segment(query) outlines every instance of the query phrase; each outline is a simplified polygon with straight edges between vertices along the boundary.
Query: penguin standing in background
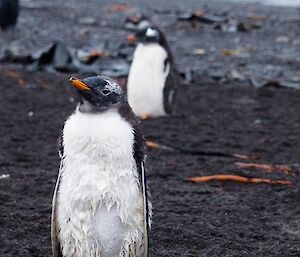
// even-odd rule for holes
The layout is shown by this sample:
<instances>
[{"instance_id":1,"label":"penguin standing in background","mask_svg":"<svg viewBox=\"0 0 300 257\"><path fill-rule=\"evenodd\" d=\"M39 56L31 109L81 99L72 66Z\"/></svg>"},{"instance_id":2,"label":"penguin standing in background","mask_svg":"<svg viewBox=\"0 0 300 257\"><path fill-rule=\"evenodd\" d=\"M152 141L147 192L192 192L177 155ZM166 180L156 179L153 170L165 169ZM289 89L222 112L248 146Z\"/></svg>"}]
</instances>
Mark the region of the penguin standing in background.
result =
<instances>
[{"instance_id":1,"label":"penguin standing in background","mask_svg":"<svg viewBox=\"0 0 300 257\"><path fill-rule=\"evenodd\" d=\"M17 0L0 0L0 28L4 30L16 25L19 12L19 1Z\"/></svg>"},{"instance_id":2,"label":"penguin standing in background","mask_svg":"<svg viewBox=\"0 0 300 257\"><path fill-rule=\"evenodd\" d=\"M147 198L145 170L145 150L144 139L139 127L139 122L126 101L126 96L119 85L104 77L96 76L80 80L73 78L69 79L80 95L80 102L75 111L65 122L60 147L61 164L53 198L51 232L52 249L54 257L146 257L148 249L148 229L150 225L151 205Z\"/></svg>"},{"instance_id":3,"label":"penguin standing in background","mask_svg":"<svg viewBox=\"0 0 300 257\"><path fill-rule=\"evenodd\" d=\"M179 75L170 49L163 33L156 27L149 27L137 33L137 37L139 41L134 54L128 78L127 89L128 102L135 114L142 118L158 117L173 114L175 94L179 83Z\"/></svg>"}]
</instances>

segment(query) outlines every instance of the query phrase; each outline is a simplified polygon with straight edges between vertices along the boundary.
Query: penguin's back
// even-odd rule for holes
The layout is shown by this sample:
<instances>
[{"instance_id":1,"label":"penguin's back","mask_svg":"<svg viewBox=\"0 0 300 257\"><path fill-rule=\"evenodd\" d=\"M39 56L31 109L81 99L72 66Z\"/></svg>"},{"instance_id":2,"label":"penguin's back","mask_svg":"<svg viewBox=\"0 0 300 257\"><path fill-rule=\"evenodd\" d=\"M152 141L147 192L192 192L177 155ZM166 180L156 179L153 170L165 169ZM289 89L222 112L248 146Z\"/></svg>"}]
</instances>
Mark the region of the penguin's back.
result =
<instances>
[{"instance_id":1,"label":"penguin's back","mask_svg":"<svg viewBox=\"0 0 300 257\"><path fill-rule=\"evenodd\" d=\"M142 251L143 223L143 204L142 193L139 185L135 161L133 155L134 133L133 128L120 115L116 110L110 110L99 114L85 114L78 111L69 118L66 122L63 133L64 155L64 169L61 174L61 180L58 195L58 205L57 212L59 228L59 238L64 257L78 256L86 257L99 256L104 257L127 256L128 252L135 247L137 252ZM121 251L125 255L118 255Z\"/></svg>"},{"instance_id":2,"label":"penguin's back","mask_svg":"<svg viewBox=\"0 0 300 257\"><path fill-rule=\"evenodd\" d=\"M140 43L137 47L135 51L129 75L127 88L128 92L128 101L134 112L136 115L141 116L147 114L154 117L167 115L164 108L164 89L167 76L168 76L170 67L167 63L168 54L162 46L156 43L146 44Z\"/></svg>"}]
</instances>

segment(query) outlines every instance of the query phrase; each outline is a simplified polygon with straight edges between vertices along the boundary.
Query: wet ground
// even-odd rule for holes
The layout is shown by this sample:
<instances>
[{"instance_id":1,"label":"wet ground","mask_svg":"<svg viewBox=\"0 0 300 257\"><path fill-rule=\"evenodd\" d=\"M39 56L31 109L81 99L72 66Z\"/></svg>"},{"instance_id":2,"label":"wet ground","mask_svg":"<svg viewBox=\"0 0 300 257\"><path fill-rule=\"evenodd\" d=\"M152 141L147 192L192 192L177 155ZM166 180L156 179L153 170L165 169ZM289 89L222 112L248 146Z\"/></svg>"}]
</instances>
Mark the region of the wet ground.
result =
<instances>
[{"instance_id":1,"label":"wet ground","mask_svg":"<svg viewBox=\"0 0 300 257\"><path fill-rule=\"evenodd\" d=\"M300 160L300 142L299 138L300 122L300 91L292 88L299 88L300 37L299 30L299 11L294 8L265 7L253 4L245 5L216 4L207 2L200 4L196 1L131 1L130 6L141 6L166 33L180 70L184 74L192 74L190 79L180 88L177 114L173 117L149 120L144 123L145 134L147 138L175 148L183 147L194 150L207 150L258 156L256 162L289 165L295 175L240 169L235 164L239 159L225 157L181 154L160 150L150 150L148 156L148 173L154 208L154 220L151 234L150 256L233 257L247 256L286 257L300 256ZM0 67L0 120L0 224L2 228L0 238L0 256L50 256L50 229L51 199L58 168L58 156L56 150L56 140L66 118L73 110L76 103L76 96L68 83L68 78L74 74L39 72L31 72L19 64L2 63ZM121 26L127 12L108 12L110 1L72 1L24 1L19 25L14 31L0 32L0 45L17 44L22 51L33 51L56 39L62 40L67 44L78 48L104 41L114 49L114 44L125 38L127 33ZM245 32L224 32L202 23L177 22L177 13L188 12L199 9L219 15L227 11L233 18L250 23L259 20L261 27ZM290 180L292 186L257 184L245 184L214 182L194 184L184 180L190 176L211 175L217 173ZM86 25L76 21L87 14L96 19L96 24ZM194 55L194 49L204 49L204 54Z\"/></svg>"}]
</instances>

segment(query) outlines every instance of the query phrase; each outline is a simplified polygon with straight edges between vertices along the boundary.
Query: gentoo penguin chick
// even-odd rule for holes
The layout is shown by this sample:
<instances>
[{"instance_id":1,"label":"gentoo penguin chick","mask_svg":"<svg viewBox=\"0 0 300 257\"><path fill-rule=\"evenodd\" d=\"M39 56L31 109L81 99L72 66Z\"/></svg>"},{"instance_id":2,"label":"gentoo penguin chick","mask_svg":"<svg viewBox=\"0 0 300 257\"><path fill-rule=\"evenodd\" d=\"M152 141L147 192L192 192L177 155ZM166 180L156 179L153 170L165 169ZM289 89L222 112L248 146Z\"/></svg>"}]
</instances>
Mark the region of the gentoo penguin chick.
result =
<instances>
[{"instance_id":1,"label":"gentoo penguin chick","mask_svg":"<svg viewBox=\"0 0 300 257\"><path fill-rule=\"evenodd\" d=\"M151 205L147 197L145 171L145 150L144 139L139 128L139 123L128 104L124 93L119 85L104 77L96 76L81 80L73 78L70 79L71 83L76 89L80 97L80 102L75 111L65 122L60 147L61 162L53 199L51 233L53 257L146 257L148 249L148 228L150 223Z\"/></svg>"},{"instance_id":2,"label":"gentoo penguin chick","mask_svg":"<svg viewBox=\"0 0 300 257\"><path fill-rule=\"evenodd\" d=\"M5 30L6 29L13 26L17 23L17 20L19 12L19 1L17 0L0 0L0 25L1 29Z\"/></svg>"},{"instance_id":3,"label":"gentoo penguin chick","mask_svg":"<svg viewBox=\"0 0 300 257\"><path fill-rule=\"evenodd\" d=\"M127 88L128 101L135 114L143 118L164 116L168 114L172 114L174 103L175 92L179 81L179 75L171 52L164 35L157 27L149 27L137 33L137 35L139 42L134 53L133 59L130 70L128 79Z\"/></svg>"}]
</instances>

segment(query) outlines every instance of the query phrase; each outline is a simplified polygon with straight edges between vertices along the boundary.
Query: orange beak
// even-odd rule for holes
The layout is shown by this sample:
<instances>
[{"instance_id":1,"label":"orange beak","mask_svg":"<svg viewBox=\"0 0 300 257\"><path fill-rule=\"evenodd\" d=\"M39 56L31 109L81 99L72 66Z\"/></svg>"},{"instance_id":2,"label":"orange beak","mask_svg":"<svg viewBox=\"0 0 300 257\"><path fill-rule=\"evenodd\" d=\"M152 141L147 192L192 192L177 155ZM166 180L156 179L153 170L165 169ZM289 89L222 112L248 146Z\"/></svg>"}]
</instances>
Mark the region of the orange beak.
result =
<instances>
[{"instance_id":1,"label":"orange beak","mask_svg":"<svg viewBox=\"0 0 300 257\"><path fill-rule=\"evenodd\" d=\"M71 77L70 80L71 83L76 89L81 90L91 90L89 86L88 86L84 83L78 79L77 79L73 77Z\"/></svg>"}]
</instances>

